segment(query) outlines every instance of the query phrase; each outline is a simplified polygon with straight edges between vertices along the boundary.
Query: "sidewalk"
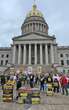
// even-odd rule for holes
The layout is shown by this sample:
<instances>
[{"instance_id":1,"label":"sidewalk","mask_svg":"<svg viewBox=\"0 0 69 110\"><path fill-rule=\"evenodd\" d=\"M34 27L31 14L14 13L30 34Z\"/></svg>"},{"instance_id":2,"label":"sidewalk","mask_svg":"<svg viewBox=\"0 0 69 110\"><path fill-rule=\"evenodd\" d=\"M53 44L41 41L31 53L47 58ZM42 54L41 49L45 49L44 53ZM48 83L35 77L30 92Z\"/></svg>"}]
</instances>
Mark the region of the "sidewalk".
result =
<instances>
[{"instance_id":1,"label":"sidewalk","mask_svg":"<svg viewBox=\"0 0 69 110\"><path fill-rule=\"evenodd\" d=\"M37 105L30 105L24 104L26 105L22 104L18 104L14 102L12 103L8 103L0 102L0 110L69 110L69 96L63 96L60 94L56 94L53 96L46 96L46 94L45 93L41 93L41 104Z\"/></svg>"}]
</instances>

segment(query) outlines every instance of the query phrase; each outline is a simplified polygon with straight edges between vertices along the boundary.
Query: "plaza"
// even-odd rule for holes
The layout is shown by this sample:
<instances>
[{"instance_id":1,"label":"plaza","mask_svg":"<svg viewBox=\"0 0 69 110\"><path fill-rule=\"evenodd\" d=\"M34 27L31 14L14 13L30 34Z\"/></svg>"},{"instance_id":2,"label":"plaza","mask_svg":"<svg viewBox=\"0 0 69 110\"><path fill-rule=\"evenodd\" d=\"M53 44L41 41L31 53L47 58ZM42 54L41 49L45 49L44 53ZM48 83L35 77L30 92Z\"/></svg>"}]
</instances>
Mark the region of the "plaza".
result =
<instances>
[{"instance_id":1,"label":"plaza","mask_svg":"<svg viewBox=\"0 0 69 110\"><path fill-rule=\"evenodd\" d=\"M45 93L41 93L41 104L32 105L30 104L18 104L15 102L10 103L2 102L0 100L0 110L69 110L69 96L63 96L60 94L56 94L53 96L46 96L46 94Z\"/></svg>"}]
</instances>

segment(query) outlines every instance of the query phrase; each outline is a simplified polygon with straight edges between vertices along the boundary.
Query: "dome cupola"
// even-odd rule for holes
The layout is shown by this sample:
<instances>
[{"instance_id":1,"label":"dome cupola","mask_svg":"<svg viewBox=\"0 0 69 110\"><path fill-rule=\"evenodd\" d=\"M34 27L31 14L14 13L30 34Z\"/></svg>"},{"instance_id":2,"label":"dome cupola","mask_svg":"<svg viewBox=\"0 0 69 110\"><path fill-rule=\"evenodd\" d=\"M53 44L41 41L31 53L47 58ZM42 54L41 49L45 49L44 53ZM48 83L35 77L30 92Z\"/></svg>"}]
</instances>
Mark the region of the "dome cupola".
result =
<instances>
[{"instance_id":1,"label":"dome cupola","mask_svg":"<svg viewBox=\"0 0 69 110\"><path fill-rule=\"evenodd\" d=\"M21 31L22 29L22 34L32 32L39 32L48 34L48 25L45 20L42 13L38 10L36 5L34 4L32 7L31 11L29 11L25 19L23 25L22 23Z\"/></svg>"},{"instance_id":2,"label":"dome cupola","mask_svg":"<svg viewBox=\"0 0 69 110\"><path fill-rule=\"evenodd\" d=\"M38 9L37 11L37 7L38 6L34 5L32 6L32 10L28 12L27 17L36 16L43 17L43 15Z\"/></svg>"}]
</instances>

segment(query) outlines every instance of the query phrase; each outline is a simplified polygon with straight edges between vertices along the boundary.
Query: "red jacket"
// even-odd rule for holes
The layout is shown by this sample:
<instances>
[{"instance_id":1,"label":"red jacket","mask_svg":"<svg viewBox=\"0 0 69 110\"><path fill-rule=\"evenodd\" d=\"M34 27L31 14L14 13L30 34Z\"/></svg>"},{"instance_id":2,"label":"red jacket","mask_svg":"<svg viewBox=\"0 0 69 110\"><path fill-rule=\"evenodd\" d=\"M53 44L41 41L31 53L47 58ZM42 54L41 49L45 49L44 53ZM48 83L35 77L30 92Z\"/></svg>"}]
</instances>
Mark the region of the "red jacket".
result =
<instances>
[{"instance_id":1,"label":"red jacket","mask_svg":"<svg viewBox=\"0 0 69 110\"><path fill-rule=\"evenodd\" d=\"M61 86L64 86L68 84L67 79L65 76L63 76L60 78L60 82Z\"/></svg>"}]
</instances>

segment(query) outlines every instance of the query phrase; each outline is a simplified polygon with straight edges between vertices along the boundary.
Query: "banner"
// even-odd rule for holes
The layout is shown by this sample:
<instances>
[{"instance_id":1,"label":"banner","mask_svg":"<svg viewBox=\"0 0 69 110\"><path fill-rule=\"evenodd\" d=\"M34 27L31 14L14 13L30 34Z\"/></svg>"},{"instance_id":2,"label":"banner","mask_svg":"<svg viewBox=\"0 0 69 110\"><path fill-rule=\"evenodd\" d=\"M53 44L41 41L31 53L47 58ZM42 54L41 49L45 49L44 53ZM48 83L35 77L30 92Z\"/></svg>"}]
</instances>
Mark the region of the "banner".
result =
<instances>
[{"instance_id":1,"label":"banner","mask_svg":"<svg viewBox=\"0 0 69 110\"><path fill-rule=\"evenodd\" d=\"M37 73L40 74L42 73L42 66L38 66L37 69Z\"/></svg>"},{"instance_id":2,"label":"banner","mask_svg":"<svg viewBox=\"0 0 69 110\"><path fill-rule=\"evenodd\" d=\"M32 74L32 66L30 66L27 68L28 74Z\"/></svg>"}]
</instances>

